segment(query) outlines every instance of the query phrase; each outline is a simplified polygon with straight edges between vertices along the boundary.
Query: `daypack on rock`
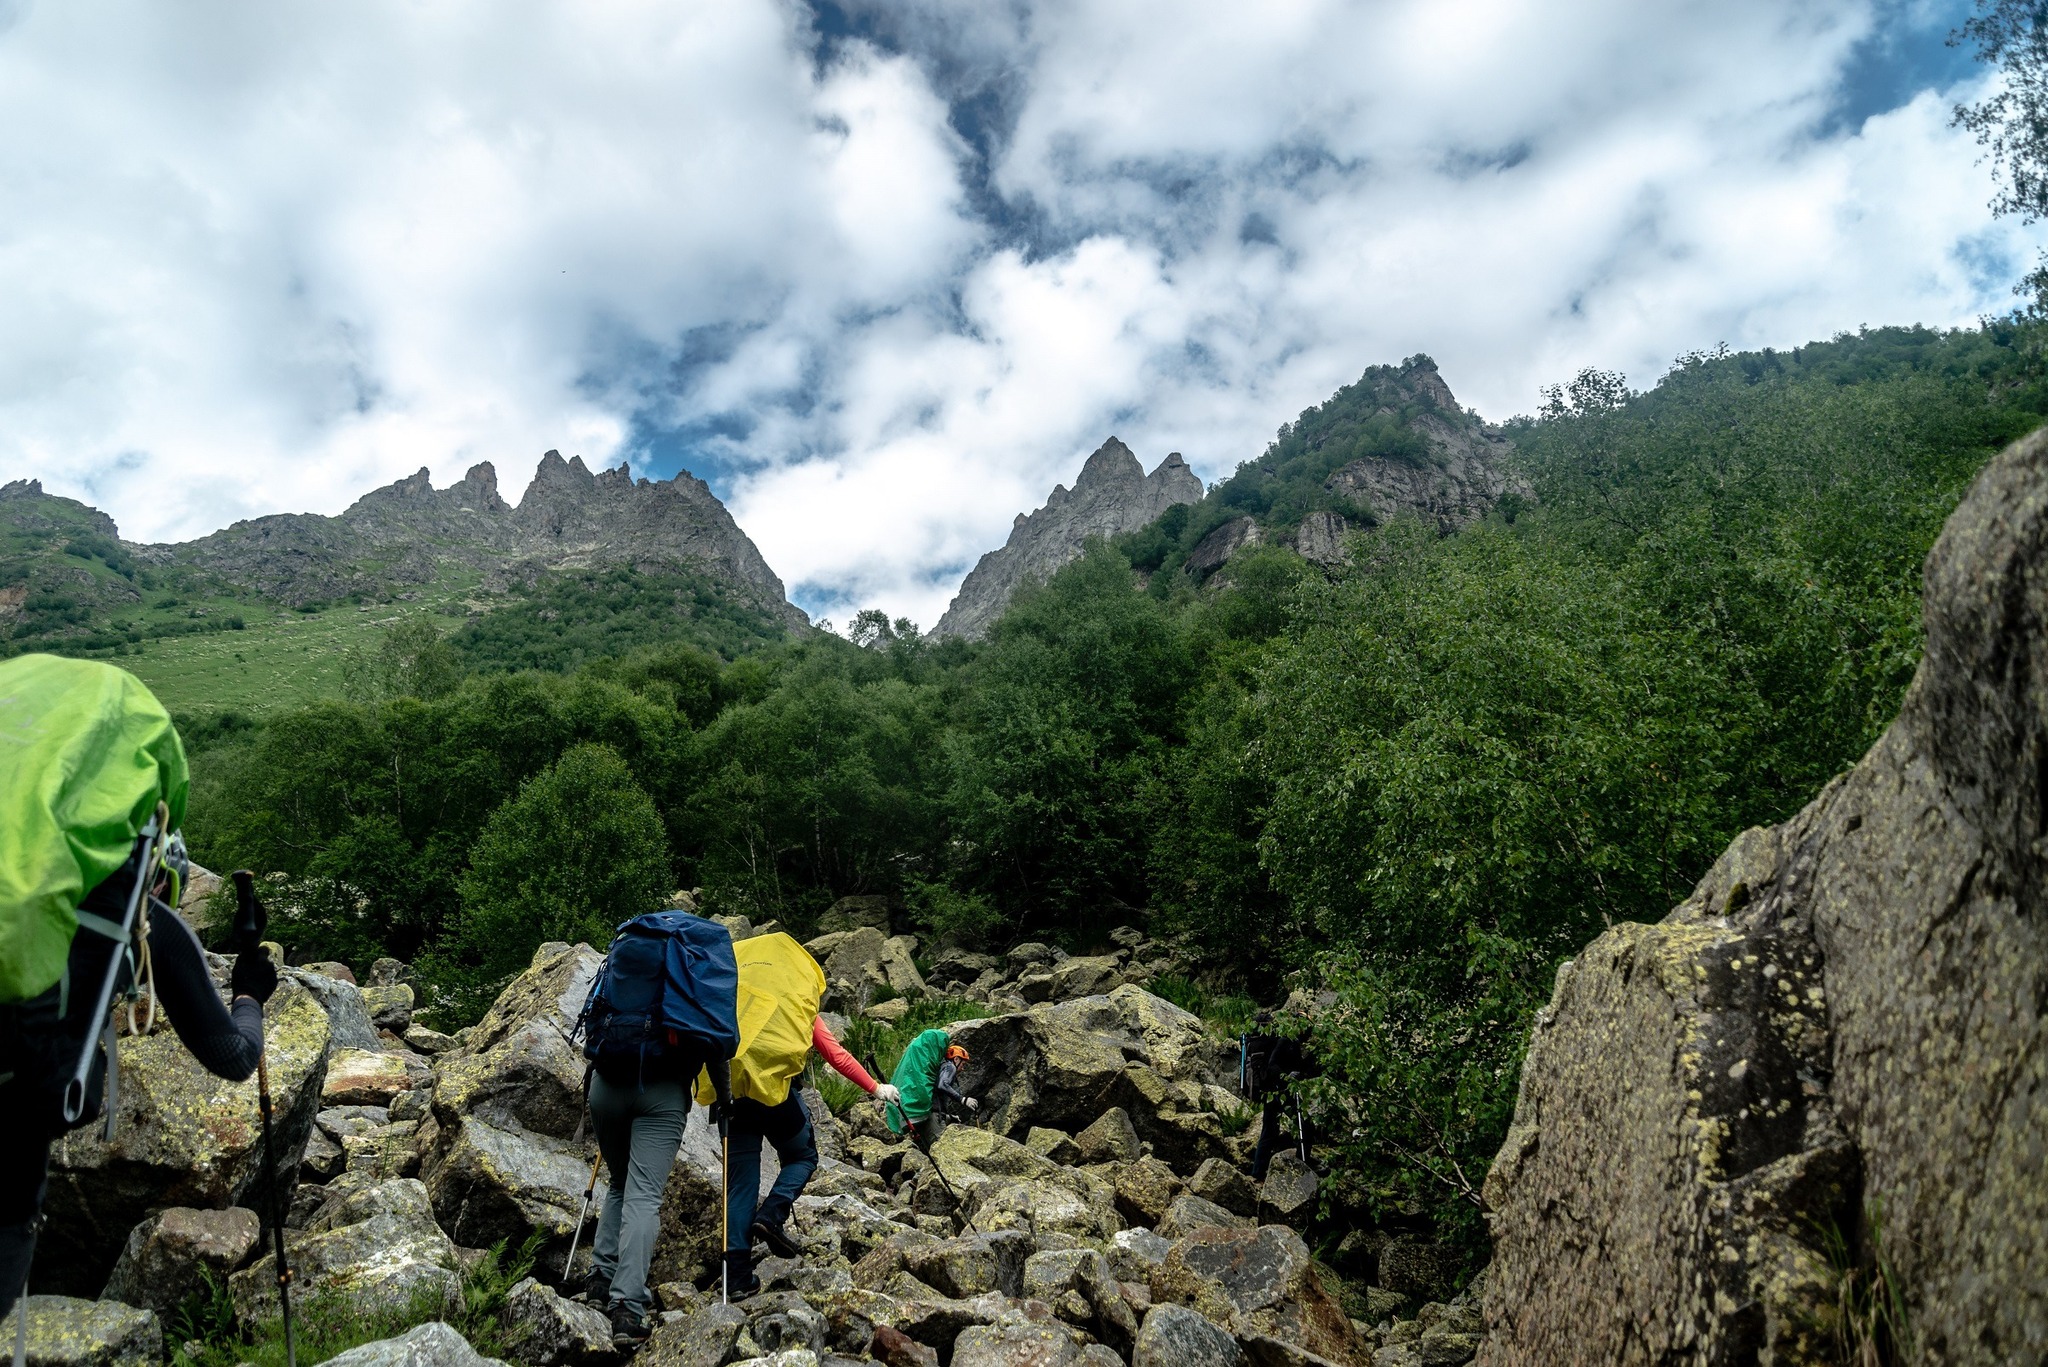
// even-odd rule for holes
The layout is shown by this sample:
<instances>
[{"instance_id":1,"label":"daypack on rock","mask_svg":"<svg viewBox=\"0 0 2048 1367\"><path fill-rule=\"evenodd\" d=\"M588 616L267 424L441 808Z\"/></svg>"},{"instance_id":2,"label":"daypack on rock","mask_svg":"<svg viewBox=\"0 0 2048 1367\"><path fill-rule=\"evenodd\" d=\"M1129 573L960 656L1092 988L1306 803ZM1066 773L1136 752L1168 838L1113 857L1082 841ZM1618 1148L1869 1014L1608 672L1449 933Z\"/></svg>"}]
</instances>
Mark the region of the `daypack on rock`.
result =
<instances>
[{"instance_id":1,"label":"daypack on rock","mask_svg":"<svg viewBox=\"0 0 2048 1367\"><path fill-rule=\"evenodd\" d=\"M612 1080L643 1080L663 1062L686 1058L728 1060L741 1042L736 1012L737 970L730 934L718 923L685 911L661 911L640 916L620 925L576 1026L584 1039L584 1053L599 1073Z\"/></svg>"},{"instance_id":2,"label":"daypack on rock","mask_svg":"<svg viewBox=\"0 0 2048 1367\"><path fill-rule=\"evenodd\" d=\"M769 1107L786 1101L793 1080L802 1072L812 1046L812 1029L827 984L823 972L809 953L789 935L780 932L748 938L733 945L738 971L737 1012L740 1046L732 1067L732 1096L749 1098ZM696 1095L700 1103L710 1104L715 1097L709 1071L699 1076Z\"/></svg>"}]
</instances>

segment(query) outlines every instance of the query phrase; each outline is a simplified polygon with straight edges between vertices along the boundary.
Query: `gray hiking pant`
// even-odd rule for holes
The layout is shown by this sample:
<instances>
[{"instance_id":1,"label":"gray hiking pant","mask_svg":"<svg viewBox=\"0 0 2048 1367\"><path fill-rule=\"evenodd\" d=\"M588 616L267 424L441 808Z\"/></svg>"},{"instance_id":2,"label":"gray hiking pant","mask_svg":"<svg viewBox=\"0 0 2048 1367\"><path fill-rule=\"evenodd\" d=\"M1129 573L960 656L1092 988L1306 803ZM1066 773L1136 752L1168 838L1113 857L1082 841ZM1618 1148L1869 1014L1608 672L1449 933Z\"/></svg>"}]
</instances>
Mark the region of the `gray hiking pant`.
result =
<instances>
[{"instance_id":1,"label":"gray hiking pant","mask_svg":"<svg viewBox=\"0 0 2048 1367\"><path fill-rule=\"evenodd\" d=\"M595 1271L608 1282L610 1304L625 1303L644 1318L652 1303L646 1280L659 1228L660 1207L666 1183L681 1144L691 1093L681 1081L655 1081L638 1087L618 1086L594 1074L590 1083L589 1106L598 1145L609 1176L593 1247Z\"/></svg>"}]
</instances>

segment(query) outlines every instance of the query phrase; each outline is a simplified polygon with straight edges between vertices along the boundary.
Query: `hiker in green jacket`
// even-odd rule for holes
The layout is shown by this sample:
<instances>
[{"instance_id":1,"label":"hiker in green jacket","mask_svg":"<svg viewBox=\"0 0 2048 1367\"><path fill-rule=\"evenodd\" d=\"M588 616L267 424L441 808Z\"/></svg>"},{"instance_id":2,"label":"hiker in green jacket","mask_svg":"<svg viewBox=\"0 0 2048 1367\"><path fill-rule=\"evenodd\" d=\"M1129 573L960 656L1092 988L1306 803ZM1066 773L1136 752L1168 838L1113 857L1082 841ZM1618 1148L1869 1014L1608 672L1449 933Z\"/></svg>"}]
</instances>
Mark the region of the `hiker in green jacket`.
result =
<instances>
[{"instance_id":1,"label":"hiker in green jacket","mask_svg":"<svg viewBox=\"0 0 2048 1367\"><path fill-rule=\"evenodd\" d=\"M885 1108L885 1116L892 1132L902 1133L911 1128L924 1143L936 1138L948 1110L978 1111L979 1102L961 1092L958 1081L959 1066L971 1058L965 1048L952 1044L946 1030L935 1028L920 1032L905 1050L891 1078L900 1095L897 1104Z\"/></svg>"}]
</instances>

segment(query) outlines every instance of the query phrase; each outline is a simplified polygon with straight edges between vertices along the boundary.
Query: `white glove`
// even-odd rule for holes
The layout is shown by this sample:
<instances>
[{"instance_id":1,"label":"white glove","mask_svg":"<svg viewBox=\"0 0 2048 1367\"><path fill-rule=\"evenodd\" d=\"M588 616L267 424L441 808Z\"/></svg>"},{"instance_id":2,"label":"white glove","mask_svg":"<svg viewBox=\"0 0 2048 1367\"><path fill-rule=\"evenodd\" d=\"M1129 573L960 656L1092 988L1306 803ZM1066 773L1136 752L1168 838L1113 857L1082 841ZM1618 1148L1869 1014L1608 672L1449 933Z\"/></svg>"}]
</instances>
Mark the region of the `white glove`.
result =
<instances>
[{"instance_id":1,"label":"white glove","mask_svg":"<svg viewBox=\"0 0 2048 1367\"><path fill-rule=\"evenodd\" d=\"M901 1091L894 1085L890 1083L880 1083L875 1088L871 1095L878 1102L884 1105L901 1104Z\"/></svg>"},{"instance_id":2,"label":"white glove","mask_svg":"<svg viewBox=\"0 0 2048 1367\"><path fill-rule=\"evenodd\" d=\"M966 1108L970 1111L978 1111L979 1107L979 1101L971 1096L963 1098L963 1102Z\"/></svg>"}]
</instances>

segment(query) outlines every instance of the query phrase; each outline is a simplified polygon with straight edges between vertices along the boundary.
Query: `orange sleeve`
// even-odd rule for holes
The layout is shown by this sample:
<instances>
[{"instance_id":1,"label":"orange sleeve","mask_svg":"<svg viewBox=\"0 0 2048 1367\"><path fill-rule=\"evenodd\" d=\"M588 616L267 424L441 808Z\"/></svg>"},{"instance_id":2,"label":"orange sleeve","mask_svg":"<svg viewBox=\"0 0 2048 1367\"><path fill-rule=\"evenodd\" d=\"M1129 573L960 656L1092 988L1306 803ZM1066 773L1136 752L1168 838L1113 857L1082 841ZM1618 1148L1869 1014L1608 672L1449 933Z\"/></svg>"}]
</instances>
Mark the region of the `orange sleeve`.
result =
<instances>
[{"instance_id":1,"label":"orange sleeve","mask_svg":"<svg viewBox=\"0 0 2048 1367\"><path fill-rule=\"evenodd\" d=\"M813 1046L831 1067L870 1094L875 1091L877 1084L861 1065L839 1042L821 1019L814 1019L812 1035Z\"/></svg>"}]
</instances>

